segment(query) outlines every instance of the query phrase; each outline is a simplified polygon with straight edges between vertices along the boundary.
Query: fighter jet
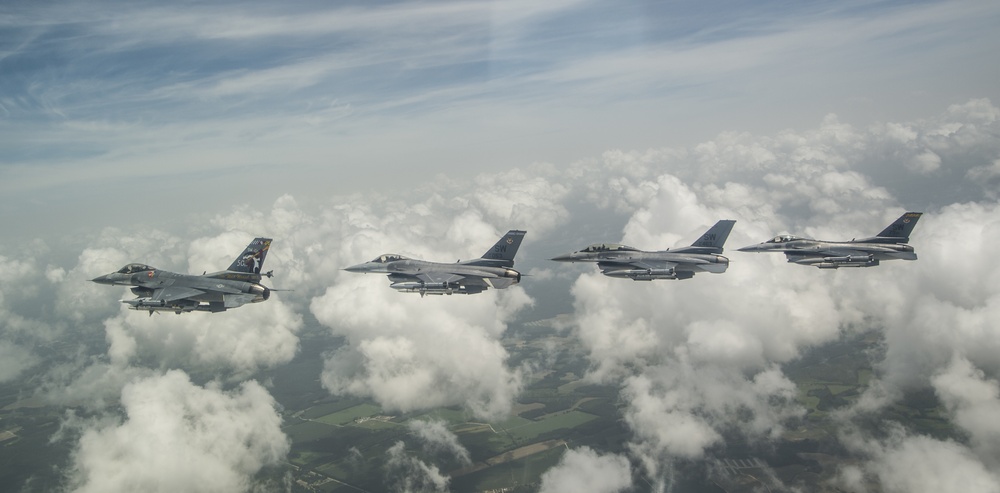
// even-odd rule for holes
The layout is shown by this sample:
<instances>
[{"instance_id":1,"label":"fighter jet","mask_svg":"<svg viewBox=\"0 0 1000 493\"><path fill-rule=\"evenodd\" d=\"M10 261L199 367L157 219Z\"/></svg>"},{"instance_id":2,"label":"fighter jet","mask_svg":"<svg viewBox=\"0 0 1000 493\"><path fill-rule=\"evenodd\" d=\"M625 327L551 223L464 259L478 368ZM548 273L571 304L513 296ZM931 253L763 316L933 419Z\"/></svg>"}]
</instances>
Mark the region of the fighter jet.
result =
<instances>
[{"instance_id":1,"label":"fighter jet","mask_svg":"<svg viewBox=\"0 0 1000 493\"><path fill-rule=\"evenodd\" d=\"M346 271L364 273L386 273L391 283L390 287L400 292L419 293L422 297L426 295L476 294L491 288L504 289L521 281L521 274L513 269L514 257L526 232L518 230L510 230L490 249L481 258L453 263L440 263L408 258L397 254L383 254L369 262L347 267Z\"/></svg>"},{"instance_id":2,"label":"fighter jet","mask_svg":"<svg viewBox=\"0 0 1000 493\"><path fill-rule=\"evenodd\" d=\"M619 278L629 278L635 281L648 281L660 279L689 279L699 272L721 273L726 271L730 260L722 255L723 246L735 224L735 220L720 220L690 246L660 251L644 251L624 245L609 243L593 244L580 251L558 256L550 260L559 261L578 262L583 261L596 262L604 275Z\"/></svg>"},{"instance_id":3,"label":"fighter jet","mask_svg":"<svg viewBox=\"0 0 1000 493\"><path fill-rule=\"evenodd\" d=\"M269 298L271 290L259 283L262 278L261 269L272 239L268 238L255 238L225 271L197 276L160 270L142 263L130 263L116 272L94 278L93 282L101 284L134 286L131 290L138 298L121 301L134 310L148 310L151 316L155 311L172 311L178 314L185 312L197 311L220 312L249 303L263 302ZM272 270L262 275L272 278Z\"/></svg>"},{"instance_id":4,"label":"fighter jet","mask_svg":"<svg viewBox=\"0 0 1000 493\"><path fill-rule=\"evenodd\" d=\"M906 244L909 240L909 235L923 213L917 212L906 212L876 236L872 237L840 242L818 240L787 235L781 235L762 243L738 249L744 252L784 252L788 262L817 267L821 269L835 269L843 267L869 267L878 266L882 260L902 259L915 261L917 257L912 246Z\"/></svg>"}]
</instances>

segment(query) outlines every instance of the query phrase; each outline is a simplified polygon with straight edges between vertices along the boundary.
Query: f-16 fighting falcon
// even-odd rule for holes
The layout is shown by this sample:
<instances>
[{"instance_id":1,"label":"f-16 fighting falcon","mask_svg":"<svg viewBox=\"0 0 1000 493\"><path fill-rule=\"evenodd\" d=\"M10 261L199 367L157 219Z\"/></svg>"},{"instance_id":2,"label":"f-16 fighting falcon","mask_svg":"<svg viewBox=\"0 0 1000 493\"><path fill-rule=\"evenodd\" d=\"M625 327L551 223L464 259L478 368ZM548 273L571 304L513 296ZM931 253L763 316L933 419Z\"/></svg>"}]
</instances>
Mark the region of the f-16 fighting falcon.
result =
<instances>
[{"instance_id":1,"label":"f-16 fighting falcon","mask_svg":"<svg viewBox=\"0 0 1000 493\"><path fill-rule=\"evenodd\" d=\"M490 249L481 258L453 263L439 263L409 258L396 254L383 254L369 262L345 268L348 272L373 273L386 273L391 283L390 287L401 292L419 293L422 297L428 294L436 295L471 294L479 293L489 288L504 289L521 281L521 274L513 268L514 258L526 232L518 230L510 230Z\"/></svg>"},{"instance_id":2,"label":"f-16 fighting falcon","mask_svg":"<svg viewBox=\"0 0 1000 493\"><path fill-rule=\"evenodd\" d=\"M131 290L138 298L121 301L134 310L148 310L151 316L154 311L172 311L178 314L193 311L220 312L249 303L263 302L269 298L271 290L261 284L261 269L272 239L268 238L255 238L225 271L202 275L181 274L157 269L148 265L137 263L128 264L116 272L95 278L93 282L101 284L134 286ZM263 276L272 277L270 270Z\"/></svg>"},{"instance_id":3,"label":"f-16 fighting falcon","mask_svg":"<svg viewBox=\"0 0 1000 493\"><path fill-rule=\"evenodd\" d=\"M840 242L816 240L788 235L781 235L762 243L738 249L744 252L784 252L788 262L817 267L823 269L835 269L843 267L869 267L878 266L880 261L893 259L916 260L917 256L912 246L906 244L910 234L922 214L918 212L906 212L876 236L872 237Z\"/></svg>"},{"instance_id":4,"label":"f-16 fighting falcon","mask_svg":"<svg viewBox=\"0 0 1000 493\"><path fill-rule=\"evenodd\" d=\"M559 261L578 262L583 261L596 262L604 275L619 278L629 278L635 281L649 281L659 279L689 279L699 272L723 273L727 270L729 259L721 255L725 243L735 223L735 220L720 220L690 246L660 251L642 251L632 247L618 244L594 244L580 251L558 256L550 260Z\"/></svg>"}]
</instances>

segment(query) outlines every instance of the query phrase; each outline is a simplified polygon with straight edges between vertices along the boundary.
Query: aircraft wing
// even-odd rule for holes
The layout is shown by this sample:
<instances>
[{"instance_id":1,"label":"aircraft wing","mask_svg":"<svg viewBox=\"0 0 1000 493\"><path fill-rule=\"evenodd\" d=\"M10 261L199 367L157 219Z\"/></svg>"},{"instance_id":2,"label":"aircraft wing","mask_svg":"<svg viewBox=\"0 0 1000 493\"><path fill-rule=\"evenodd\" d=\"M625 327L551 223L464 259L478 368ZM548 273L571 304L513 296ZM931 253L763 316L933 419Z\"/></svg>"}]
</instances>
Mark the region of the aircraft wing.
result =
<instances>
[{"instance_id":1,"label":"aircraft wing","mask_svg":"<svg viewBox=\"0 0 1000 493\"><path fill-rule=\"evenodd\" d=\"M206 292L192 287L178 286L169 286L154 290L151 299L155 301L163 300L168 302L173 301L180 300L200 295Z\"/></svg>"},{"instance_id":2,"label":"aircraft wing","mask_svg":"<svg viewBox=\"0 0 1000 493\"><path fill-rule=\"evenodd\" d=\"M466 275L461 275L445 271L426 271L413 276L425 283L455 283L467 277Z\"/></svg>"},{"instance_id":3,"label":"aircraft wing","mask_svg":"<svg viewBox=\"0 0 1000 493\"><path fill-rule=\"evenodd\" d=\"M818 257L843 257L847 256L860 257L867 256L871 254L890 250L879 247L869 248L865 245L858 248L849 248L841 247L823 248L815 250L790 250L785 252L787 258Z\"/></svg>"},{"instance_id":4,"label":"aircraft wing","mask_svg":"<svg viewBox=\"0 0 1000 493\"><path fill-rule=\"evenodd\" d=\"M494 274L489 272L472 269L459 272L445 271L432 271L422 272L413 276L421 281L427 283L441 283L454 284L456 283L468 286L496 287L500 286L505 287L509 286L509 283L504 284L504 279L498 277Z\"/></svg>"}]
</instances>

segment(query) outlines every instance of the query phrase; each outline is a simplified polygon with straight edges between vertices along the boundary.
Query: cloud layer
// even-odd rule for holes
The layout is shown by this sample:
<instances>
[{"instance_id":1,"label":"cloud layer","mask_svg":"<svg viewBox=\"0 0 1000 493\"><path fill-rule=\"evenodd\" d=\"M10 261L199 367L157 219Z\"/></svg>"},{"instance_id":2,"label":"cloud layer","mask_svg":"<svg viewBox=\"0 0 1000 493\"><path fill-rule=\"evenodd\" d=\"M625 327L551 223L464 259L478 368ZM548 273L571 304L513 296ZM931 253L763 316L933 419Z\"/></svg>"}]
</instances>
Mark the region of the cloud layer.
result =
<instances>
[{"instance_id":1,"label":"cloud layer","mask_svg":"<svg viewBox=\"0 0 1000 493\"><path fill-rule=\"evenodd\" d=\"M99 230L78 249L40 245L8 249L0 260L12 282L0 286L0 312L4 313L0 351L9 354L0 376L12 381L40 362L29 348L71 334L90 338L85 348L47 367L43 391L52 403L77 406L114 419L114 408L139 381L152 386L167 380L187 394L204 390L232 400L232 391L177 382L174 370L235 386L258 371L283 365L296 355L299 331L312 315L341 345L326 355L321 381L333 393L368 397L388 410L407 411L459 404L485 420L505 416L520 394L529 367L514 367L501 340L513 321L540 304L561 303L569 290L573 329L592 363L586 378L621 388L623 418L634 434L624 456L574 451L550 478L583 460L622 472L623 457L649 482L667 488L671 461L700 459L725 449L727 437L736 434L753 443L768 443L803 414L783 365L854 330L880 330L887 349L869 391L839 418L848 429L856 417L877 411L912 389L932 388L968 440L944 442L902 430L890 437L855 435L842 439L855 453L873 458L871 467L843 470L843 485L856 489L865 480L894 481L894 458L927 452L937 443L984 485L993 482L998 434L987 418L1000 404L996 385L1000 364L995 323L1000 297L990 246L1000 242L997 198L988 172L1000 156L1000 110L982 98L949 107L936 117L855 127L827 115L816 128L765 135L726 133L693 147L610 152L562 167L547 165L482 174L471 180L448 178L397 194L353 194L316 200L285 195L268 204L246 204L174 231ZM276 238L266 266L274 269L273 288L293 288L265 302L218 315L153 316L123 310L119 300L129 292L84 281L134 260L193 274L222 268L257 234ZM509 289L476 295L422 298L392 291L384 277L345 273L342 268L389 252L447 262L481 255L501 233L514 227L529 230L517 266L536 275ZM608 278L585 266L553 268L542 259L597 241L618 241L647 250L688 244L718 219L738 220L729 242L730 271L679 282L641 283ZM906 209L926 212L910 240L921 259L915 262L892 261L874 269L822 271L787 264L780 255L735 253L734 248L787 232L828 239L844 239L876 233ZM104 440L119 428L135 433L144 420L80 424L80 436ZM81 441L72 463L75 471L90 471L94 450ZM434 432L424 439L456 451L445 434ZM425 464L429 487L444 488L431 464ZM237 479L252 476L255 467L229 466ZM88 472L75 473L74 484L89 485ZM270 452L260 449L257 464L271 463ZM607 484L608 492L628 483L624 479ZM413 465L401 449L399 466ZM595 217L619 222L594 226ZM259 387L255 398L270 399Z\"/></svg>"},{"instance_id":2,"label":"cloud layer","mask_svg":"<svg viewBox=\"0 0 1000 493\"><path fill-rule=\"evenodd\" d=\"M172 491L212 491L237 492L249 490L253 476L265 466L277 464L289 451L289 442L280 429L281 417L275 410L273 398L258 384L250 381L231 391L225 391L214 385L203 387L193 384L183 372L171 371L162 375L134 380L122 388L121 405L126 418L120 422L81 425L82 432L73 454L72 467L68 475L68 488L77 492Z\"/></svg>"}]
</instances>

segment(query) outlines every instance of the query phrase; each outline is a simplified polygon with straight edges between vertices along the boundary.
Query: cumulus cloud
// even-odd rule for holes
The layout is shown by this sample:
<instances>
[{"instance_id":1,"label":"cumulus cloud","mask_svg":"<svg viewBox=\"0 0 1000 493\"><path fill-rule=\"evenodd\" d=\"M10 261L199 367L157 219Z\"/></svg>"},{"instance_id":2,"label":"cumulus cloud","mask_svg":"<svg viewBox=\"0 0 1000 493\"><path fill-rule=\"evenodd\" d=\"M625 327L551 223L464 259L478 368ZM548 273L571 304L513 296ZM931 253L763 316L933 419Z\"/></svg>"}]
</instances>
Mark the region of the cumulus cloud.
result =
<instances>
[{"instance_id":1,"label":"cumulus cloud","mask_svg":"<svg viewBox=\"0 0 1000 493\"><path fill-rule=\"evenodd\" d=\"M857 433L845 436L843 443L857 453L868 458L865 464L845 467L838 476L838 484L852 492L867 492L872 481L880 486L881 491L894 493L913 492L917 493L947 491L993 492L1000 490L1000 478L994 470L984 466L968 448L954 441L943 441L920 435L910 435L898 425L889 425L889 435L883 440L867 439Z\"/></svg>"},{"instance_id":2,"label":"cumulus cloud","mask_svg":"<svg viewBox=\"0 0 1000 493\"><path fill-rule=\"evenodd\" d=\"M467 298L410 296L392 291L380 276L366 276L355 280L345 279L314 300L311 309L321 323L330 327L334 334L346 336L349 343L327 357L322 377L323 385L335 393L346 393L372 397L384 407L403 411L459 404L465 405L480 417L495 418L507 414L521 387L521 372L506 366L508 354L498 340L505 328L507 316L529 302L519 288L509 288L510 293L471 295Z\"/></svg>"},{"instance_id":3,"label":"cumulus cloud","mask_svg":"<svg viewBox=\"0 0 1000 493\"><path fill-rule=\"evenodd\" d=\"M158 316L121 308L121 314L104 322L109 345L108 354L113 363L123 365L138 363L154 366L177 366L202 370L228 372L245 377L262 368L272 368L292 360L298 349L297 331L302 327L301 316L291 311L289 307L277 300L270 300L264 303L242 306L223 317L209 313L166 314Z\"/></svg>"},{"instance_id":4,"label":"cumulus cloud","mask_svg":"<svg viewBox=\"0 0 1000 493\"><path fill-rule=\"evenodd\" d=\"M250 488L254 475L264 467L275 464L287 454L290 444L280 429L281 418L275 410L273 398L256 382L245 382L237 389L226 391L213 384L203 387L193 384L182 371L170 371L165 374L139 379L128 384L122 390L121 405L126 418L119 422L80 422L80 438L72 454L70 468L67 474L67 489L78 492L173 491L245 491Z\"/></svg>"},{"instance_id":5,"label":"cumulus cloud","mask_svg":"<svg viewBox=\"0 0 1000 493\"><path fill-rule=\"evenodd\" d=\"M323 385L336 394L349 393L373 398L384 407L403 411L455 404L464 405L479 417L497 418L508 413L522 385L521 369L507 367L508 354L499 341L512 317L534 302L519 286L467 296L420 297L390 290L383 275L369 276L338 272L323 294L313 299L309 309L333 334L346 337L347 344L327 357L322 377ZM342 267L366 261L384 252L443 262L479 257L506 229L527 229L527 245L532 235L544 233L562 213L550 205L559 201L559 193L552 195L544 179L513 171L497 178L498 196L490 193L452 194L447 199L439 192L420 202L389 202L377 213L369 206L351 202L334 205L341 218L334 226L340 239L340 250L331 252L331 264Z\"/></svg>"},{"instance_id":6,"label":"cumulus cloud","mask_svg":"<svg viewBox=\"0 0 1000 493\"><path fill-rule=\"evenodd\" d=\"M543 474L539 491L543 493L611 493L623 491L632 486L631 469L626 457L615 454L601 454L587 447L582 447L577 449L568 450L563 456L558 464Z\"/></svg>"},{"instance_id":7,"label":"cumulus cloud","mask_svg":"<svg viewBox=\"0 0 1000 493\"><path fill-rule=\"evenodd\" d=\"M1000 424L997 419L1000 414L1000 386L996 378L987 378L984 372L973 366L966 358L956 357L951 364L932 378L931 383L957 425L968 433L971 448L988 469L996 471L1000 465Z\"/></svg>"},{"instance_id":8,"label":"cumulus cloud","mask_svg":"<svg viewBox=\"0 0 1000 493\"><path fill-rule=\"evenodd\" d=\"M729 242L730 269L725 275L701 274L688 281L641 283L612 279L587 269L570 281L574 315L572 327L592 363L586 378L621 388L623 418L633 433L629 456L654 482L662 479L672 460L704 458L735 432L756 443L773 440L802 413L782 365L853 330L880 329L887 349L869 389L852 411L865 414L891 402L909 389L933 387L955 424L969 433L968 443L936 441L902 431L891 439L856 438L852 451L872 457L877 467L844 470L844 484L894 481L898 457L930 460L934 447L972 474L995 468L996 430L981 417L995 413L1000 347L996 333L1000 295L992 246L1000 243L1000 212L993 183L1000 150L1000 112L989 100L971 100L928 119L854 127L829 114L815 128L763 136L729 131L694 147L612 152L559 169L551 166L484 174L470 180L444 179L405 194L340 196L318 203L286 195L269 205L241 205L185 233L102 231L66 265L6 252L0 263L15 282L0 284L0 351L24 356L35 334L65 334L70 326L105 334L107 351L52 370L52 381L71 382L63 393L51 392L54 403L90 402L89 410L110 406L136 381L155 382L160 369L173 366L235 380L288 362L295 354L304 309L345 343L326 356L321 381L333 393L369 397L386 408L404 411L459 404L487 420L505 415L523 387L524 370L512 367L500 341L512 320L548 293L535 294L531 284L566 280L563 267L541 269L521 286L471 296L421 297L391 291L384 277L343 273L341 268L390 252L444 262L478 256L510 227L529 230L519 262L537 259L533 246L583 238L595 212L621 220L612 237L593 237L585 241L619 241L647 250L688 244L718 219L738 220ZM275 270L275 287L296 289L227 313L153 316L123 310L119 302L129 291L84 282L134 260L191 274L221 269L257 234L275 237L266 268ZM869 236L912 208L926 211L911 240L921 260L887 262L875 269L823 271L787 264L780 255L734 253L735 248L787 232L827 239ZM447 488L439 471L408 456L402 446L394 448L398 467L425 479L398 488ZM428 423L412 430L428 445L463 457L447 433ZM567 455L560 471L585 461L618 467L620 458L582 451ZM0 369L0 375L16 375L33 363L30 354ZM52 318L32 315L24 307L50 297ZM96 429L102 437L126 423Z\"/></svg>"},{"instance_id":9,"label":"cumulus cloud","mask_svg":"<svg viewBox=\"0 0 1000 493\"><path fill-rule=\"evenodd\" d=\"M391 491L403 493L430 492L443 492L448 490L449 478L440 472L437 466L431 465L410 454L406 451L404 442L399 441L387 450L387 459L385 464L387 485Z\"/></svg>"},{"instance_id":10,"label":"cumulus cloud","mask_svg":"<svg viewBox=\"0 0 1000 493\"><path fill-rule=\"evenodd\" d=\"M35 354L23 347L4 341L0 341L0 383L13 380L19 376L23 371L37 363L39 359Z\"/></svg>"},{"instance_id":11,"label":"cumulus cloud","mask_svg":"<svg viewBox=\"0 0 1000 493\"><path fill-rule=\"evenodd\" d=\"M774 439L803 412L794 402L795 388L779 367L807 350L837 339L843 332L867 327L884 330L887 355L878 363L880 374L857 406L872 410L893 401L908 389L926 387L958 371L943 372L956 353L990 375L999 371L995 331L997 288L988 246L997 243L997 205L988 194L968 187L962 192L980 200L946 205L925 215L911 239L921 258L916 262L889 262L876 269L827 272L787 265L780 255L728 253L733 263L724 275L701 274L684 282L636 283L607 278L593 271L580 275L572 287L577 333L591 357L590 379L621 385L626 420L636 436L629 448L651 477L663 473L664 458L697 458L724 441L725 432L736 431L756 441ZM953 107L938 118L857 129L828 116L818 129L766 137L730 133L685 151L606 154L606 163L585 163L594 182L602 172L617 177L602 206L632 210L622 229L621 241L646 250L686 244L718 219L738 219L728 250L785 232L826 239L872 236L914 203L931 204L952 199L924 177L959 176L994 161L999 142L996 138L996 110L989 101L977 100ZM937 390L956 415L972 421L979 409L991 409L994 396L977 402ZM974 459L991 444L974 443L962 456ZM980 392L992 382L961 371Z\"/></svg>"},{"instance_id":12,"label":"cumulus cloud","mask_svg":"<svg viewBox=\"0 0 1000 493\"><path fill-rule=\"evenodd\" d=\"M436 420L415 420L408 422L407 425L411 432L415 434L423 443L426 451L433 453L443 452L451 455L460 462L465 465L471 464L469 452L460 444L456 435L447 429L447 425L444 421Z\"/></svg>"}]
</instances>

